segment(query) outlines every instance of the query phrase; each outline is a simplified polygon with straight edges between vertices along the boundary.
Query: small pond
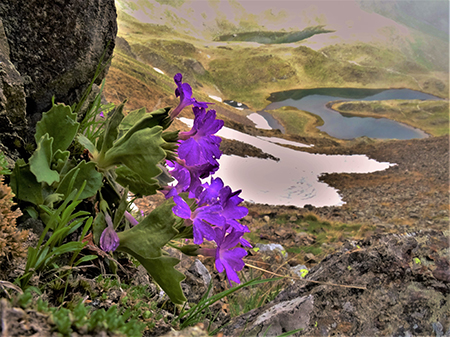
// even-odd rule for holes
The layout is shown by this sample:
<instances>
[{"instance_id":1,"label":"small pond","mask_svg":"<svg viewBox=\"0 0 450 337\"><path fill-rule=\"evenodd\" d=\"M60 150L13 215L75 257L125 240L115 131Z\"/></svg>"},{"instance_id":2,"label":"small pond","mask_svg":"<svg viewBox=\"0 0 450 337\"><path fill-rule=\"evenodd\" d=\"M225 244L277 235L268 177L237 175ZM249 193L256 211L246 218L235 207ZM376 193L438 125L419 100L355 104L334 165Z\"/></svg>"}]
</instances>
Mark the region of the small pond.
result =
<instances>
[{"instance_id":1,"label":"small pond","mask_svg":"<svg viewBox=\"0 0 450 337\"><path fill-rule=\"evenodd\" d=\"M343 202L337 190L318 180L319 176L325 173L366 173L386 169L395 164L387 163L381 163L371 159L364 155L332 155L314 154L295 150L285 147L279 144L289 144L299 147L311 145L298 143L274 137L256 137L224 127L216 134L222 137L241 141L252 145L280 159L279 161L250 157L245 158L233 155L222 155L219 161L221 166L215 176L223 179L224 183L228 185L234 190L242 189L241 197L250 202L275 205L291 205L302 207L307 203L317 207L324 206L342 205ZM191 127L194 121L185 118L179 119Z\"/></svg>"},{"instance_id":2,"label":"small pond","mask_svg":"<svg viewBox=\"0 0 450 337\"><path fill-rule=\"evenodd\" d=\"M406 89L365 89L343 88L321 88L315 89L293 90L274 93L268 98L272 103L267 106L260 114L264 117L272 110L286 106L291 106L312 113L321 117L325 124L317 128L331 136L341 139L350 139L364 136L372 138L389 139L404 139L423 138L428 137L426 133L420 130L398 122L384 118L360 117L348 115L343 115L327 107L327 103L332 101L375 100L408 99L433 100L439 100L440 98L422 92ZM272 128L277 128L284 132L282 126L277 124L271 115L271 119L266 119L269 124Z\"/></svg>"}]
</instances>

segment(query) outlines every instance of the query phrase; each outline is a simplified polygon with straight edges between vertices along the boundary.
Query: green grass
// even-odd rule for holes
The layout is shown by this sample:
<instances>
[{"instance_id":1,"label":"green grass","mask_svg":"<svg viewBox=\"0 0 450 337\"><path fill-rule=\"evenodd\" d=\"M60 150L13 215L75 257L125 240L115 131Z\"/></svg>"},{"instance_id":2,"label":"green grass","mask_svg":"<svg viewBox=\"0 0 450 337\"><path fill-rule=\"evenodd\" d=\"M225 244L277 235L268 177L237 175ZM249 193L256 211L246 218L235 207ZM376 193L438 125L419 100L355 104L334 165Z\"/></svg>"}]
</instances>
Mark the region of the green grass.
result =
<instances>
[{"instance_id":1,"label":"green grass","mask_svg":"<svg viewBox=\"0 0 450 337\"><path fill-rule=\"evenodd\" d=\"M25 293L12 300L14 305L18 305L27 310L35 310L40 313L49 316L48 322L54 331L58 332L60 336L70 336L75 332L80 332L97 334L103 331L116 335L124 335L132 337L142 336L143 331L148 325L139 319L140 313L138 306L111 305L107 310L103 309L96 309L87 305L79 298L70 302L66 303L66 307L53 307L49 302L45 301L40 297L37 299L28 291L23 292ZM155 324L152 322L151 327Z\"/></svg>"},{"instance_id":2,"label":"green grass","mask_svg":"<svg viewBox=\"0 0 450 337\"><path fill-rule=\"evenodd\" d=\"M366 232L372 229L372 227L356 223L341 223L323 220L312 213L300 216L297 216L297 220L293 221L290 220L292 214L288 214L278 213L275 219L270 220L269 225L274 227L274 232L278 229L293 229L298 233L305 233L314 238L314 242L308 245L296 245L293 239L286 242L280 242L285 248L288 253L296 254L298 259L306 261L305 255L312 252L319 260L339 247L343 241L348 238L359 239L363 238ZM261 233L266 233L264 229L266 222L262 220L258 220L252 224L252 233L246 233L245 237L253 243L269 243L269 241L260 238Z\"/></svg>"},{"instance_id":3,"label":"green grass","mask_svg":"<svg viewBox=\"0 0 450 337\"><path fill-rule=\"evenodd\" d=\"M318 116L305 111L300 110L294 107L283 107L269 112L283 125L287 134L290 134L303 136L317 134L317 130L316 127L323 124L323 120Z\"/></svg>"},{"instance_id":4,"label":"green grass","mask_svg":"<svg viewBox=\"0 0 450 337\"><path fill-rule=\"evenodd\" d=\"M224 98L242 102L255 109L263 109L268 103L265 99L273 92L302 88L329 87L381 88L400 87L419 89L417 82L409 73L416 73L421 83L437 79L428 69L409 55L401 53L396 49L380 45L371 45L362 43L333 45L316 51L303 45L295 48L280 45L260 45L243 42L227 42L216 45L178 33L164 26L140 23L123 13L119 17L120 30L118 34L127 40L134 53L149 64L159 62L170 78L176 72L182 72L188 82L202 92L215 87L220 90ZM443 96L447 96L448 80L438 92L433 86L428 86L425 91ZM197 60L206 71L195 72L189 60Z\"/></svg>"},{"instance_id":5,"label":"green grass","mask_svg":"<svg viewBox=\"0 0 450 337\"><path fill-rule=\"evenodd\" d=\"M114 57L112 61L111 67L117 68L130 76L146 84L150 85L154 85L156 83L159 90L168 94L173 92L173 86L170 80L167 76L157 73L153 69L153 68L146 64L138 61L130 56L125 54L120 51L116 50L114 53Z\"/></svg>"},{"instance_id":6,"label":"green grass","mask_svg":"<svg viewBox=\"0 0 450 337\"><path fill-rule=\"evenodd\" d=\"M209 63L210 72L212 77L212 81L217 85L226 96L237 101L245 102L254 107L262 108L266 103L264 102L267 95L267 88L273 88L272 90L282 89L287 83L292 84L296 77L296 71L290 64L278 56L267 53L264 49L256 50L252 48L239 48L229 51L225 57L218 57ZM264 90L260 89L265 86Z\"/></svg>"},{"instance_id":7,"label":"green grass","mask_svg":"<svg viewBox=\"0 0 450 337\"><path fill-rule=\"evenodd\" d=\"M254 309L260 307L273 300L281 291L283 287L282 282L271 282L247 287L245 291L237 292L227 297L230 311L231 317L235 317ZM260 275L254 274L251 268L249 274L249 279L260 277ZM248 282L243 272L241 274L242 282Z\"/></svg>"}]
</instances>

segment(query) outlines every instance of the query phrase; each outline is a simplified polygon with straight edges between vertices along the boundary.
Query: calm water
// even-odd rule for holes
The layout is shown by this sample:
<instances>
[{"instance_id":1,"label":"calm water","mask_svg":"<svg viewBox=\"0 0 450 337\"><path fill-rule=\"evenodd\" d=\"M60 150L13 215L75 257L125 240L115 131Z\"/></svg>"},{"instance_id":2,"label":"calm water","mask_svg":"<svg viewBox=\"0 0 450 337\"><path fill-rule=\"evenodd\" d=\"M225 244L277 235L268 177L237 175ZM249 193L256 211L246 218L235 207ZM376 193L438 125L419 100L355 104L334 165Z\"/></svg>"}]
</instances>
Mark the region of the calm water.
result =
<instances>
[{"instance_id":1,"label":"calm water","mask_svg":"<svg viewBox=\"0 0 450 337\"><path fill-rule=\"evenodd\" d=\"M285 143L297 146L311 146L307 144L296 143L273 137L255 137L225 127L216 134L224 138L239 140L252 145L280 159L279 161L250 157L245 158L233 155L223 155L220 159L220 168L214 176L223 178L224 183L230 186L233 191L242 189L241 197L248 201L262 204L281 205L294 205L302 208L307 203L318 207L324 206L343 205L342 200L337 190L323 182L319 182L318 177L325 173L366 173L385 169L393 165L385 162L381 163L371 159L364 155L354 155L350 156L314 154L298 151L279 145L279 143ZM188 125L192 127L192 120L184 118L179 119Z\"/></svg>"},{"instance_id":2,"label":"calm water","mask_svg":"<svg viewBox=\"0 0 450 337\"><path fill-rule=\"evenodd\" d=\"M263 111L265 112L285 106L292 106L302 110L310 112L319 116L323 119L324 125L317 128L331 136L342 139L350 139L363 136L374 138L387 139L404 139L423 138L428 137L426 133L418 129L413 128L407 125L384 118L360 117L346 115L345 116L327 107L326 104L331 101L342 100L348 101L359 100L369 101L374 100L407 99L434 100L439 100L440 98L417 91L406 89L393 89L385 90L341 88L322 88L320 89L292 90L283 92L274 93L268 98L272 103L267 106ZM271 126L275 125L272 120Z\"/></svg>"}]
</instances>

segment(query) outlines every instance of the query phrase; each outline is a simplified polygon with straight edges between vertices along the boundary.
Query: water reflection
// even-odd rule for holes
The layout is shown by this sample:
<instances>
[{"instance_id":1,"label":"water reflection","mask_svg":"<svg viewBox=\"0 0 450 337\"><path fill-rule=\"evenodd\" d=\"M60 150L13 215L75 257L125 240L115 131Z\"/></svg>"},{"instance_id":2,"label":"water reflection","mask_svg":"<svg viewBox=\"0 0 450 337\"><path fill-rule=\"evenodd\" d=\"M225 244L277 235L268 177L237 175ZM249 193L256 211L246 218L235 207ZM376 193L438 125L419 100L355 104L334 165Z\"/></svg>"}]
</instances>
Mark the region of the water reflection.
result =
<instances>
[{"instance_id":1,"label":"water reflection","mask_svg":"<svg viewBox=\"0 0 450 337\"><path fill-rule=\"evenodd\" d=\"M426 133L420 130L392 120L384 118L360 117L348 115L343 115L326 106L329 101L343 100L347 101L358 100L368 101L375 100L406 99L435 100L440 98L417 91L406 89L394 89L384 90L345 88L322 88L318 89L293 90L271 94L269 98L272 103L265 108L265 112L285 106L292 106L302 110L310 112L321 117L325 124L317 128L333 137L344 139L350 139L363 136L382 139L404 139L423 138L428 137Z\"/></svg>"},{"instance_id":2,"label":"water reflection","mask_svg":"<svg viewBox=\"0 0 450 337\"><path fill-rule=\"evenodd\" d=\"M377 162L364 155L352 155L354 156L312 154L294 150L275 144L276 140L254 137L225 127L217 134L224 138L239 140L252 145L280 159L278 162L272 160L248 157L244 158L232 155L223 155L220 160L220 168L216 175L221 177L225 183L235 190L242 189L242 197L248 201L258 203L276 205L294 205L302 208L305 204L311 204L317 207L324 206L343 205L342 200L337 190L322 182L318 182L318 177L325 173L366 173L385 169L395 164ZM192 127L192 120L180 117L180 120ZM297 146L302 146L299 142Z\"/></svg>"}]
</instances>

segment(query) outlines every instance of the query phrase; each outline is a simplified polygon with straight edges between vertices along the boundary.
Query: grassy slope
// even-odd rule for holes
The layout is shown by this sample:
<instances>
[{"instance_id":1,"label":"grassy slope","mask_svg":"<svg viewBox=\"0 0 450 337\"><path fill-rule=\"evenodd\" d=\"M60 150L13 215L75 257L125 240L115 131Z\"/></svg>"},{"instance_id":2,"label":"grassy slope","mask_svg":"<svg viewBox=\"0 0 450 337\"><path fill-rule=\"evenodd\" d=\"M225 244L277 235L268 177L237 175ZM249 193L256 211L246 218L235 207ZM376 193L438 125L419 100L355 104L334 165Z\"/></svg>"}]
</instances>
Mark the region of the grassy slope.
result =
<instances>
[{"instance_id":1,"label":"grassy slope","mask_svg":"<svg viewBox=\"0 0 450 337\"><path fill-rule=\"evenodd\" d=\"M136 100L142 105L149 107L177 104L173 93L174 87L172 76L177 72L183 73L185 80L191 84L194 90L194 96L200 100L211 101L208 95L213 95L242 102L254 109L262 109L268 104L267 97L273 92L294 89L324 87L391 88L407 88L424 91L442 97L448 97L448 72L434 68L414 57L410 48L410 53L400 53L399 48L408 48L403 45L397 48L391 45L371 44L361 42L329 46L316 51L300 44L278 45L261 45L256 43L212 42L198 39L162 25L142 23L129 15L119 11L119 35L127 40L136 59L120 49L116 50L115 56L108 79L110 97L130 98L130 102ZM278 111L277 118L293 132L307 132L316 121L312 122L311 117L304 113ZM235 117L242 121L247 112L230 108L218 102L215 106L231 118ZM119 73L128 75L128 79L121 84ZM155 72L152 67L162 69L166 75ZM134 85L130 78L135 78L139 81ZM421 45L417 38L415 43ZM143 87L147 88L141 93Z\"/></svg>"},{"instance_id":2,"label":"grassy slope","mask_svg":"<svg viewBox=\"0 0 450 337\"><path fill-rule=\"evenodd\" d=\"M320 132L316 127L324 124L320 117L310 113L298 109L294 107L287 106L279 109L271 110L270 112L283 126L287 134L298 135L319 136Z\"/></svg>"}]
</instances>

